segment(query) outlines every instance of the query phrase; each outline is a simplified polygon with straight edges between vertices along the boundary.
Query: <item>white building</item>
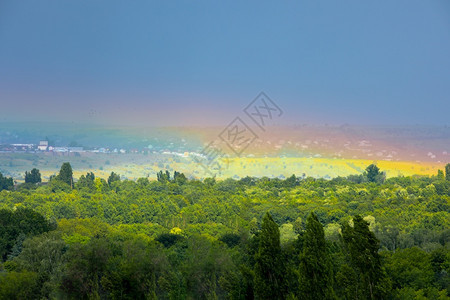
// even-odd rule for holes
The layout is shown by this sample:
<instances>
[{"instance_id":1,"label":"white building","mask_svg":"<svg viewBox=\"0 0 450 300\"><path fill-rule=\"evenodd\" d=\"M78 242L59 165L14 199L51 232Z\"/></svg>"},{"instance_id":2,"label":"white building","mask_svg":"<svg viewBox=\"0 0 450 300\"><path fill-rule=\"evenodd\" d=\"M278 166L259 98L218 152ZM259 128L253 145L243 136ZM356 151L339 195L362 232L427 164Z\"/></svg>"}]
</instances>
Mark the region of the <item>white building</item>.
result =
<instances>
[{"instance_id":1,"label":"white building","mask_svg":"<svg viewBox=\"0 0 450 300\"><path fill-rule=\"evenodd\" d=\"M38 146L38 150L42 151L46 151L48 147L48 141L44 140L40 141L40 142Z\"/></svg>"}]
</instances>

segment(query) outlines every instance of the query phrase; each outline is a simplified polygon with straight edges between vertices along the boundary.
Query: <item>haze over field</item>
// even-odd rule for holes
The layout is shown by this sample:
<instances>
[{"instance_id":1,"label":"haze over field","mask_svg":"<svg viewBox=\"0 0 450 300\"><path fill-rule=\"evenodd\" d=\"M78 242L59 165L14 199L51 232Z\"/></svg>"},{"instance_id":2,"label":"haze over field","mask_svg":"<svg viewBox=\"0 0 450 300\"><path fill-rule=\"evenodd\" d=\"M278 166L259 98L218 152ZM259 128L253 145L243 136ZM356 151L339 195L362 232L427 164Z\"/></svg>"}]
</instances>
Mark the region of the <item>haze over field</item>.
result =
<instances>
[{"instance_id":1,"label":"haze over field","mask_svg":"<svg viewBox=\"0 0 450 300\"><path fill-rule=\"evenodd\" d=\"M241 178L246 176L286 178L291 175L329 178L362 173L366 166L375 162L386 172L388 177L402 175L435 175L438 169L442 169L450 156L450 128L433 126L387 126L369 127L344 125L339 127L298 125L298 126L267 127L265 132L260 131L253 125L253 129L259 136L238 156L225 143L221 144L222 153L215 161L220 163L220 169L205 168L207 157L200 161L196 160L197 156L205 153L205 148L211 141L215 141L224 128L218 127L151 128L109 127L94 125L56 124L37 123L33 124L4 124L0 136L0 145L37 143L44 138L48 139L51 145L62 149L49 151L3 151L0 155L0 169L4 174L12 176L21 182L24 172L34 167L39 167L45 180L58 172L61 164L67 160L74 166L75 178L93 170L100 177L107 178L111 172L120 173L123 178L136 179L142 177L155 178L160 169L178 170L193 178L202 178L214 176L221 178ZM65 151L68 145L82 147L75 152Z\"/></svg>"},{"instance_id":2,"label":"haze over field","mask_svg":"<svg viewBox=\"0 0 450 300\"><path fill-rule=\"evenodd\" d=\"M151 154L141 158L129 155L113 159L79 153L83 159L68 157L80 173L92 168L101 176L117 167L127 179L142 176L155 177L158 165L181 168L197 178L204 177L186 152L199 153L211 142L219 140L225 157L234 158L237 150L223 142L220 135L237 116L249 126L251 143L239 147L241 159L230 160L227 169L216 174L221 177L241 177L245 175L280 177L291 173L322 177L330 177L359 171L364 164L379 161L385 162L388 174L432 174L448 160L450 138L448 126L450 62L450 7L448 1L401 1L378 3L351 3L351 9L340 3L289 2L282 5L274 2L218 3L179 1L162 3L139 1L134 3L81 1L67 2L3 1L0 9L0 38L4 47L0 47L0 144L17 143L37 144L45 138L55 147L82 146L86 149L104 149ZM0 155L0 170L21 179L26 168L37 164L47 177L56 172L61 158L45 155L31 159ZM263 129L244 112L252 103L259 116L268 113L270 126ZM273 111L254 101L261 91L265 92ZM175 152L180 154L168 155L161 152Z\"/></svg>"}]
</instances>

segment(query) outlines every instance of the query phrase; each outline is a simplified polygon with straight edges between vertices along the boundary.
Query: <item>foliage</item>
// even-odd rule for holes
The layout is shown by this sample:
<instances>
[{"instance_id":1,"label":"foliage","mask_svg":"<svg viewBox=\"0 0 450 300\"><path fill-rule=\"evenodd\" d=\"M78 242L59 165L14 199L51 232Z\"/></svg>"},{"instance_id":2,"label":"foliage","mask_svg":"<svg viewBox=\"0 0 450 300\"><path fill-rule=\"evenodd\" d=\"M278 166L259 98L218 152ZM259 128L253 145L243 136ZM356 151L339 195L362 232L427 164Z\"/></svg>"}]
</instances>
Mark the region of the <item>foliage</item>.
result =
<instances>
[{"instance_id":1,"label":"foliage","mask_svg":"<svg viewBox=\"0 0 450 300\"><path fill-rule=\"evenodd\" d=\"M42 182L41 181L41 175L38 169L34 168L29 172L27 170L25 173L25 183L30 183L34 184Z\"/></svg>"},{"instance_id":2,"label":"foliage","mask_svg":"<svg viewBox=\"0 0 450 300\"><path fill-rule=\"evenodd\" d=\"M300 294L302 299L334 299L333 280L332 267L329 253L325 238L323 227L314 213L312 213L307 217L306 229L303 235L303 249L300 260Z\"/></svg>"},{"instance_id":3,"label":"foliage","mask_svg":"<svg viewBox=\"0 0 450 300\"><path fill-rule=\"evenodd\" d=\"M14 184L13 178L11 177L8 178L3 176L3 175L0 171L0 191L5 190L11 190L13 188Z\"/></svg>"},{"instance_id":4,"label":"foliage","mask_svg":"<svg viewBox=\"0 0 450 300\"><path fill-rule=\"evenodd\" d=\"M369 229L368 223L360 216L356 215L353 219L353 227L344 222L342 229L342 235L349 259L349 263L353 270L353 280L356 280L354 295L357 298L364 297L362 298L373 299L383 298L383 287L380 285L383 284L384 274L382 268L380 256L378 252L379 246L379 242L373 233Z\"/></svg>"},{"instance_id":5,"label":"foliage","mask_svg":"<svg viewBox=\"0 0 450 300\"><path fill-rule=\"evenodd\" d=\"M109 176L107 181L109 186L111 186L113 182L121 181L120 180L120 175L116 174L115 172L111 172L110 176Z\"/></svg>"},{"instance_id":6,"label":"foliage","mask_svg":"<svg viewBox=\"0 0 450 300\"><path fill-rule=\"evenodd\" d=\"M366 169L365 175L367 178L368 182L382 183L385 181L385 177L386 177L385 173L380 171L380 169L374 164L370 164Z\"/></svg>"},{"instance_id":7,"label":"foliage","mask_svg":"<svg viewBox=\"0 0 450 300\"><path fill-rule=\"evenodd\" d=\"M258 237L259 245L258 250L255 256L255 299L283 299L285 294L284 287L284 274L285 272L280 243L280 235L278 226L274 221L269 213L266 213L263 218L260 232Z\"/></svg>"},{"instance_id":8,"label":"foliage","mask_svg":"<svg viewBox=\"0 0 450 300\"><path fill-rule=\"evenodd\" d=\"M5 274L0 274L0 300L26 299L35 299L37 283L38 274L37 273L25 271L26 272L18 272L12 271Z\"/></svg>"},{"instance_id":9,"label":"foliage","mask_svg":"<svg viewBox=\"0 0 450 300\"><path fill-rule=\"evenodd\" d=\"M160 171L160 180L152 181L142 178L135 181L123 180L114 172L108 182L90 173L81 176L73 186L57 178L35 188L0 191L0 248L3 264L0 268L0 299L132 299L278 299L336 298L351 299L444 299L449 296L450 275L450 182L440 176L422 177L396 177L381 181L369 182L367 174L336 178L331 180L291 177L284 179L261 178L188 180L181 173Z\"/></svg>"},{"instance_id":10,"label":"foliage","mask_svg":"<svg viewBox=\"0 0 450 300\"><path fill-rule=\"evenodd\" d=\"M30 209L20 207L13 211L5 209L0 209L0 256L3 262L11 252L15 246L21 247L24 238L20 236L33 236L50 230L54 228L54 225L46 220L42 215ZM20 242L20 246L16 244Z\"/></svg>"},{"instance_id":11,"label":"foliage","mask_svg":"<svg viewBox=\"0 0 450 300\"><path fill-rule=\"evenodd\" d=\"M72 168L69 162L66 162L62 164L60 171L57 177L59 177L57 179L67 184L72 188L73 186L73 173Z\"/></svg>"}]
</instances>

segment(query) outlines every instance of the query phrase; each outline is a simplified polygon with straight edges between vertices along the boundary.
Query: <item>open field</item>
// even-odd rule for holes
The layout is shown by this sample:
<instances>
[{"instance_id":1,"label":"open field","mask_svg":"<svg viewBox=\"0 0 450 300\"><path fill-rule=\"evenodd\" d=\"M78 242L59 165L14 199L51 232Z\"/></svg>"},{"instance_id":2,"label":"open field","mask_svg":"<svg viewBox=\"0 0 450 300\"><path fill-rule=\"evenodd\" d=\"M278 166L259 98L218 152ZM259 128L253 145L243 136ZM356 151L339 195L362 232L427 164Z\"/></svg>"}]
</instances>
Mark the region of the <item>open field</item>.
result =
<instances>
[{"instance_id":1,"label":"open field","mask_svg":"<svg viewBox=\"0 0 450 300\"><path fill-rule=\"evenodd\" d=\"M51 142L58 146L67 146L70 141L90 149L102 147L109 149L110 153L83 152L79 153L46 152L36 153L0 153L0 172L20 182L23 178L25 171L37 168L41 171L44 181L58 172L63 162L70 162L74 171L75 178L92 171L99 177L107 177L113 171L120 174L123 178L134 179L141 177L156 178L156 173L160 170L180 171L193 178L211 177L215 174L219 178L239 178L247 176L287 177L291 175L329 178L362 173L365 168L374 162L390 177L400 175L433 175L450 161L450 127L406 126L402 127L312 126L272 127L258 137L242 154L241 158L236 158L233 153L227 152L231 159L218 161L222 169L210 172L194 161L193 153L201 153L204 146L218 139L217 134L224 128L218 127L196 128L156 128L148 129L76 127L64 126L42 127L46 129L35 133L30 126L11 124L0 129L0 140L4 143L20 143L31 142L38 143L40 138L48 135ZM112 153L114 149L126 149L127 153ZM227 146L220 146L226 153ZM170 152L179 154L166 154Z\"/></svg>"},{"instance_id":2,"label":"open field","mask_svg":"<svg viewBox=\"0 0 450 300\"><path fill-rule=\"evenodd\" d=\"M156 180L156 173L160 170L180 171L193 178L200 178L209 177L215 174L219 178L241 178L247 176L287 177L291 175L331 178L338 176L346 176L352 174L360 174L371 163L376 162L381 169L386 172L388 177L402 175L406 176L413 175L435 175L438 169L444 169L444 163L399 161L377 161L365 159L316 158L302 157L251 157L224 159L218 161L221 167L216 173L213 169L209 172L201 165L194 161L192 157L182 157L174 155L166 155L157 153L143 154L111 154L89 153L63 155L51 154L1 153L0 158L0 172L6 175L14 177L18 182L22 182L25 171L37 168L41 171L44 181L47 181L50 176L56 174L63 162L70 162L73 168L75 179L92 170L98 177L107 178L112 171L119 173L122 177L134 180L141 177L148 177Z\"/></svg>"}]
</instances>

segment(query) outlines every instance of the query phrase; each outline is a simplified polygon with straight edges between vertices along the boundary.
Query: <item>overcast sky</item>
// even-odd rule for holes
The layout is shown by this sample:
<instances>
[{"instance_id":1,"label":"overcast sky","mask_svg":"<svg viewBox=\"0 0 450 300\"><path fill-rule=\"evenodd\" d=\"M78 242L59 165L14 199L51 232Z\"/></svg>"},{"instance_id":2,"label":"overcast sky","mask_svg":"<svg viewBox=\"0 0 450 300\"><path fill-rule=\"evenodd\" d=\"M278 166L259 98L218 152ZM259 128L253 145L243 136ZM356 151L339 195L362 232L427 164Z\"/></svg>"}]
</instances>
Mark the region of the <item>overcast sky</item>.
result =
<instances>
[{"instance_id":1,"label":"overcast sky","mask_svg":"<svg viewBox=\"0 0 450 300\"><path fill-rule=\"evenodd\" d=\"M74 122L101 122L123 124L143 124L157 126L203 125L228 123L261 91L265 91L285 112L282 122L304 124L426 124L449 125L450 99L450 1L399 0L394 1L94 1L1 0L0 5L0 121L63 120Z\"/></svg>"}]
</instances>

